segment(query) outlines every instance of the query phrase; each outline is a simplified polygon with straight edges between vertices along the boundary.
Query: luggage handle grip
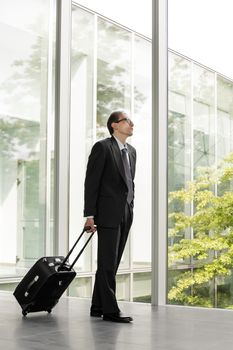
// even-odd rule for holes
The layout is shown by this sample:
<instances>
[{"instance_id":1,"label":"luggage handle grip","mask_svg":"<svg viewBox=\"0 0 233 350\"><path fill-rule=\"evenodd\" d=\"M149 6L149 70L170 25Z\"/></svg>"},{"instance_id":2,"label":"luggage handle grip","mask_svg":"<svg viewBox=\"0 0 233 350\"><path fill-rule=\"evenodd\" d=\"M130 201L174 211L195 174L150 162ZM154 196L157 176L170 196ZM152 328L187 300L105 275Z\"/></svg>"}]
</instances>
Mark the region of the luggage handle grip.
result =
<instances>
[{"instance_id":1,"label":"luggage handle grip","mask_svg":"<svg viewBox=\"0 0 233 350\"><path fill-rule=\"evenodd\" d=\"M71 249L70 250L65 258L61 264L58 268L58 271L61 271L63 267L68 260L73 251L83 235L88 229L89 231L91 227L89 226L85 226L82 231L78 238ZM92 233L83 247L74 261L68 270L71 270L78 259L82 253L88 243L92 237L94 233L93 231Z\"/></svg>"}]
</instances>

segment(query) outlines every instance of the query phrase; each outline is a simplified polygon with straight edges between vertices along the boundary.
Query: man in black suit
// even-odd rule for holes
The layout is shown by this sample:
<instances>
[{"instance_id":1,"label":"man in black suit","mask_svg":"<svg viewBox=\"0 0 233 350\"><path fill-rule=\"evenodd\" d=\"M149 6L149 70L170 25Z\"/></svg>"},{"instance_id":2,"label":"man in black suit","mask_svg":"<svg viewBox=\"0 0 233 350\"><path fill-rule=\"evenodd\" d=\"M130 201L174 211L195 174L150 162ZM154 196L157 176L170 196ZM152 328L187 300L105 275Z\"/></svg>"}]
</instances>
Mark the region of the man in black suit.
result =
<instances>
[{"instance_id":1,"label":"man in black suit","mask_svg":"<svg viewBox=\"0 0 233 350\"><path fill-rule=\"evenodd\" d=\"M126 141L128 137L133 135L133 123L125 112L121 111L116 111L111 114L108 120L107 125L111 137L97 142L93 147L90 154L87 166L85 185L84 215L86 218L85 226L91 226L89 233L95 231L97 225L98 239L98 249L97 268L91 306L90 315L98 317L103 316L103 320L116 322L129 323L134 319L122 315L118 306L115 293L116 291L116 274L124 249L133 218L134 182L136 159L136 150L130 145Z\"/></svg>"}]
</instances>

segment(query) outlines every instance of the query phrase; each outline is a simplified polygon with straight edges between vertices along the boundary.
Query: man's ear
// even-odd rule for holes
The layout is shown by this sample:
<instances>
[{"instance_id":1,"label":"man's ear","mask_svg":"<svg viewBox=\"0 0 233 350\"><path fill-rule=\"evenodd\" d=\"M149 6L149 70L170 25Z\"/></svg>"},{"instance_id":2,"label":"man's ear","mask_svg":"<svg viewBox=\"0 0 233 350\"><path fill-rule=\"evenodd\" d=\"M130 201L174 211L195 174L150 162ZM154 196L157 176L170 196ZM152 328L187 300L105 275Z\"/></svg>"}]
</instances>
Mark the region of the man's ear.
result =
<instances>
[{"instance_id":1,"label":"man's ear","mask_svg":"<svg viewBox=\"0 0 233 350\"><path fill-rule=\"evenodd\" d=\"M113 129L114 130L115 130L117 123L113 122L112 121L111 126Z\"/></svg>"}]
</instances>

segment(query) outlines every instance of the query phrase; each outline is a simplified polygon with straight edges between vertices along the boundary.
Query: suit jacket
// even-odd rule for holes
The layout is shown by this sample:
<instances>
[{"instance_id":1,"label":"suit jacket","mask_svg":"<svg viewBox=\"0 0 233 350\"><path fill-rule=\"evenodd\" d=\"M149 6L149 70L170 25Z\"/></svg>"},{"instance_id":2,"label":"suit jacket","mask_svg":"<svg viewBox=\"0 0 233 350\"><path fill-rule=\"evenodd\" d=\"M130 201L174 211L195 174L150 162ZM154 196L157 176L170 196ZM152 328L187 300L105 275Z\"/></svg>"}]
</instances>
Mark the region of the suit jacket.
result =
<instances>
[{"instance_id":1,"label":"suit jacket","mask_svg":"<svg viewBox=\"0 0 233 350\"><path fill-rule=\"evenodd\" d=\"M84 216L94 216L96 224L105 227L117 227L120 223L124 213L128 191L120 149L114 137L112 137L97 142L93 147L88 160L85 183L84 206ZM136 150L131 145L127 144L129 158L131 167L132 178L133 180L135 175L136 155Z\"/></svg>"}]
</instances>

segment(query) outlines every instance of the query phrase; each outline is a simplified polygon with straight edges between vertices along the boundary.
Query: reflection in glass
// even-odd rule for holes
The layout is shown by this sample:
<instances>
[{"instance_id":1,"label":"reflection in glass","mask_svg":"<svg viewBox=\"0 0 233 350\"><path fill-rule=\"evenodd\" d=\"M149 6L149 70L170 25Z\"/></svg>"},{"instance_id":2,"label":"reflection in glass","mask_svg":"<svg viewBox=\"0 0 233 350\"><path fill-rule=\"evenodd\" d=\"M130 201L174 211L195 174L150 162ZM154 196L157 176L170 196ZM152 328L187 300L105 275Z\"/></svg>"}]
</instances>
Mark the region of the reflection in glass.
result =
<instances>
[{"instance_id":1,"label":"reflection in glass","mask_svg":"<svg viewBox=\"0 0 233 350\"><path fill-rule=\"evenodd\" d=\"M130 287L129 289L130 283L130 275L128 274L118 274L116 280L116 288L117 288L116 292L117 300L122 301L129 301L130 299Z\"/></svg>"},{"instance_id":2,"label":"reflection in glass","mask_svg":"<svg viewBox=\"0 0 233 350\"><path fill-rule=\"evenodd\" d=\"M232 267L231 252L232 240L231 236L232 218L232 179L231 172L232 162L229 156L233 150L232 137L233 86L232 82L203 67L173 53L169 53L169 105L168 128L168 160L169 164L168 175L169 201L169 229L168 244L169 258L168 281L168 303L197 306L231 308L233 304L232 281ZM224 159L228 155L228 165ZM186 69L189 65L189 76ZM227 260L227 264L221 263Z\"/></svg>"},{"instance_id":3,"label":"reflection in glass","mask_svg":"<svg viewBox=\"0 0 233 350\"><path fill-rule=\"evenodd\" d=\"M84 222L83 215L83 187L87 160L91 147L97 140L110 136L106 126L107 119L113 110L124 110L128 112L135 125L135 133L131 141L138 151L138 168L136 177L137 195L135 202L135 223L132 228L130 238L127 242L121 261L117 278L117 295L120 300L133 300L130 293L134 268L147 271L151 271L151 228L149 227L145 230L143 222L150 222L151 208L151 177L145 178L145 168L149 172L151 161L151 47L150 42L117 25L73 5L72 13L71 107L70 134L70 227L69 237L71 246ZM88 274L93 281L96 268L96 235L75 266L79 273L79 280L81 274ZM144 249L141 249L141 239L143 233ZM150 294L149 287L147 293ZM141 220L142 216L146 219Z\"/></svg>"},{"instance_id":4,"label":"reflection in glass","mask_svg":"<svg viewBox=\"0 0 233 350\"><path fill-rule=\"evenodd\" d=\"M50 189L51 159L53 155L53 134L47 126L53 124L53 97L52 93L53 72L47 68L52 65L54 50L54 31L49 31L50 21L54 14L50 12L50 1L39 0L33 3L26 0L19 2L10 0L1 8L0 21L1 62L0 69L0 131L1 135L0 146L0 255L0 271L2 276L24 275L25 268L30 266L40 256L52 251L52 245L46 243L52 242L53 229L50 220L52 216L52 207L46 204L48 197L46 192ZM16 11L19 5L20 7L16 21L12 21L12 8ZM30 15L24 23L25 15L30 9ZM48 79L51 83L48 86Z\"/></svg>"},{"instance_id":5,"label":"reflection in glass","mask_svg":"<svg viewBox=\"0 0 233 350\"><path fill-rule=\"evenodd\" d=\"M169 81L168 104L169 113L168 114L168 193L178 190L184 187L187 181L191 180L191 83L191 62L170 52L169 55ZM179 242L183 237L190 238L191 231L187 229L180 232L179 235L173 235L173 231L172 231L174 223L170 217L168 223L169 228L168 245L173 247L173 244ZM168 204L168 213L180 212L188 214L191 212L191 206L188 204L184 204L177 201L174 201ZM187 264L189 261L183 261L182 264Z\"/></svg>"},{"instance_id":6,"label":"reflection in glass","mask_svg":"<svg viewBox=\"0 0 233 350\"><path fill-rule=\"evenodd\" d=\"M217 141L216 139L217 147L217 162L220 163L223 159L225 157L231 153L233 149L233 83L221 77L218 77L217 82ZM219 184L217 188L218 194L221 194L228 190L233 190L233 181L230 181L220 184Z\"/></svg>"},{"instance_id":7,"label":"reflection in glass","mask_svg":"<svg viewBox=\"0 0 233 350\"><path fill-rule=\"evenodd\" d=\"M69 242L71 247L83 228L84 220L83 216L84 198L84 182L87 159L91 148L94 142L95 132L93 128L93 82L94 48L93 44L94 40L94 16L85 11L73 6L72 11L72 30L71 73L71 106L70 129L70 195L69 218ZM76 269L80 271L91 271L92 267L92 248L90 243L80 258L76 265ZM87 237L86 235L81 241L80 246L83 244ZM70 261L74 258L73 254Z\"/></svg>"},{"instance_id":8,"label":"reflection in glass","mask_svg":"<svg viewBox=\"0 0 233 350\"><path fill-rule=\"evenodd\" d=\"M69 287L68 294L70 296L75 297L90 298L92 293L92 289L91 278L89 277L78 277L80 278L75 278L72 282Z\"/></svg>"},{"instance_id":9,"label":"reflection in glass","mask_svg":"<svg viewBox=\"0 0 233 350\"><path fill-rule=\"evenodd\" d=\"M136 302L143 302L150 303L151 301L151 273L145 272L143 273L134 273L133 278L133 300Z\"/></svg>"},{"instance_id":10,"label":"reflection in glass","mask_svg":"<svg viewBox=\"0 0 233 350\"><path fill-rule=\"evenodd\" d=\"M97 47L97 139L102 138L109 135L106 129L106 123L108 118L112 111L117 110L124 110L130 113L131 99L131 69L130 65L131 55L131 33L105 20L98 18Z\"/></svg>"},{"instance_id":11,"label":"reflection in glass","mask_svg":"<svg viewBox=\"0 0 233 350\"><path fill-rule=\"evenodd\" d=\"M210 166L214 164L215 158L215 142L214 137L215 133L214 112L214 102L215 80L214 73L207 70L196 65L194 65L194 72L193 87L194 93L193 100L194 98L193 107L193 117L194 159L194 175L196 178L198 167L201 166Z\"/></svg>"},{"instance_id":12,"label":"reflection in glass","mask_svg":"<svg viewBox=\"0 0 233 350\"><path fill-rule=\"evenodd\" d=\"M130 116L131 96L131 33L114 24L100 18L98 18L97 41L97 100L96 111L97 115L96 120L96 138L101 139L105 137L109 137L109 133L106 127L107 120L112 111L117 110L122 110L127 111ZM129 267L129 251L130 247L128 242L125 248L120 264L120 268L125 268Z\"/></svg>"},{"instance_id":13,"label":"reflection in glass","mask_svg":"<svg viewBox=\"0 0 233 350\"><path fill-rule=\"evenodd\" d=\"M133 77L134 85L134 97L133 101L134 111L133 115L134 127L134 135L130 141L137 151L137 166L135 179L136 189L135 187L134 219L131 231L132 253L133 267L136 269L140 268L151 269L151 227L149 223L151 222L151 167L152 137L151 132L152 116L151 105L152 107L151 88L151 43L135 35L134 40L134 52L133 63L134 73ZM143 249L141 249L142 239L143 235ZM147 176L145 177L145 168Z\"/></svg>"}]
</instances>

